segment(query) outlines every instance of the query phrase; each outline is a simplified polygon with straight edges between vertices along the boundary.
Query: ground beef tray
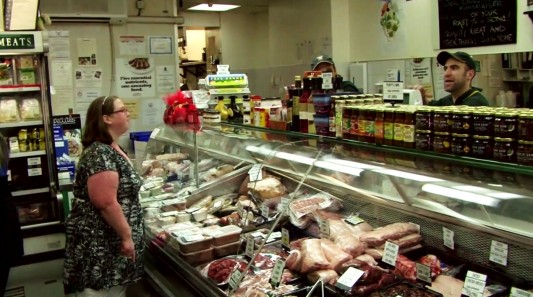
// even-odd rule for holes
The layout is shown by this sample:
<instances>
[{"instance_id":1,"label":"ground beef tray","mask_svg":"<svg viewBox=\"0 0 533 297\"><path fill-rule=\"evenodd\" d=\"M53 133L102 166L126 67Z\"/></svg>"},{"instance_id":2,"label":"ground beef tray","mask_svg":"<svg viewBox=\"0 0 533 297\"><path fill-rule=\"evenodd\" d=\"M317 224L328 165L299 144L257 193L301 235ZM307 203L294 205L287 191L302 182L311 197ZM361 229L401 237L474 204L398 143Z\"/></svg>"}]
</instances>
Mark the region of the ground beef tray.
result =
<instances>
[{"instance_id":1,"label":"ground beef tray","mask_svg":"<svg viewBox=\"0 0 533 297\"><path fill-rule=\"evenodd\" d=\"M382 290L375 292L370 295L372 297L399 297L397 296L406 297L442 297L442 294L433 291L422 287L420 287L410 283L405 282L395 285L393 285Z\"/></svg>"}]
</instances>

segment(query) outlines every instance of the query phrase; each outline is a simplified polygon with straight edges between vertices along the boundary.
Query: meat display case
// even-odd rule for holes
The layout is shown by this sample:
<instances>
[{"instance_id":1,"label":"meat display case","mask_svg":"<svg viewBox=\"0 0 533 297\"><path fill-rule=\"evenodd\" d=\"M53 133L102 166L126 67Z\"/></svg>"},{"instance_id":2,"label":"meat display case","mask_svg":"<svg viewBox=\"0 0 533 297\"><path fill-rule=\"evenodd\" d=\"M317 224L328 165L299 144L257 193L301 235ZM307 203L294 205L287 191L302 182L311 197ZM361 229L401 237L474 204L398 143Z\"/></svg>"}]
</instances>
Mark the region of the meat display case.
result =
<instances>
[{"instance_id":1,"label":"meat display case","mask_svg":"<svg viewBox=\"0 0 533 297\"><path fill-rule=\"evenodd\" d=\"M530 210L533 203L533 186L530 181L533 174L533 168L518 165L414 151L400 148L370 145L360 142L232 124L223 124L195 130L182 126L165 126L155 129L150 138L146 151L151 156L169 152L188 151L193 157L193 162L197 167L200 154L232 164L241 169L208 183L200 184L198 170L191 170L191 179L195 185L188 190L186 199L197 200L207 195L222 195L234 192L253 164L261 164L265 169L304 187L329 193L343 202L343 214L356 214L376 227L397 222L411 222L419 225L424 245L453 255L513 277L515 285L533 282L533 274L529 268L533 263L533 216ZM150 241L148 245L147 265L148 275L177 278L188 285L195 296L226 296L223 291L180 256ZM505 266L491 260L491 246L495 241L507 244L508 252ZM453 250L445 237L453 234ZM147 231L148 236L153 238L154 234ZM177 289L167 288L169 292Z\"/></svg>"}]
</instances>

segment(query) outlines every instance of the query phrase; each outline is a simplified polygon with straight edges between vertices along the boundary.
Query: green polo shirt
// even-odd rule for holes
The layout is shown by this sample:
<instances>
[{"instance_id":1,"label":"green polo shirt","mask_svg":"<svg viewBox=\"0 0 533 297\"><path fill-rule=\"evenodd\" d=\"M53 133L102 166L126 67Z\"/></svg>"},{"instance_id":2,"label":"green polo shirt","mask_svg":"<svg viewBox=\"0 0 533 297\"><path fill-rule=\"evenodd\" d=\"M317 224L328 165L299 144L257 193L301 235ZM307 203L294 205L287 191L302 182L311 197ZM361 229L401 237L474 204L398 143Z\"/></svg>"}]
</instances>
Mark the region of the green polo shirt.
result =
<instances>
[{"instance_id":1,"label":"green polo shirt","mask_svg":"<svg viewBox=\"0 0 533 297\"><path fill-rule=\"evenodd\" d=\"M457 105L480 106L489 106L489 102L481 93L481 89L476 88L472 88L466 92L462 95L458 97L454 104L453 98L452 98L451 94L442 98L438 100L433 100L427 103L431 106L446 106Z\"/></svg>"}]
</instances>

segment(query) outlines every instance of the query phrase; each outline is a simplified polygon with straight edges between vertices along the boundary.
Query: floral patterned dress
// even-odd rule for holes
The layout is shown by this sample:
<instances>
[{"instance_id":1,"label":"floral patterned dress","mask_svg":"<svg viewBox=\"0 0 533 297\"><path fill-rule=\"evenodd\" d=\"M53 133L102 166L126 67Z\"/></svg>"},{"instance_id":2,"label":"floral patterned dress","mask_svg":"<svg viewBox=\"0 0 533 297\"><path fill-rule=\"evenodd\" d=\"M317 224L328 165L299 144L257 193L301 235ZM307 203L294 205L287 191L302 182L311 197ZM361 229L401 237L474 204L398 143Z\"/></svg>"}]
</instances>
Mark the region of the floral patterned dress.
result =
<instances>
[{"instance_id":1,"label":"floral patterned dress","mask_svg":"<svg viewBox=\"0 0 533 297\"><path fill-rule=\"evenodd\" d=\"M115 286L125 285L141 278L143 274L142 256L144 251L143 232L143 218L138 195L142 182L141 178L129 162L112 147L103 143L95 142L85 149L79 161L73 188L75 198L72 204L72 210L66 222L66 240L64 270L64 281L67 286L78 291L88 288L96 290L108 289ZM120 248L121 240L112 227L108 225L100 213L91 202L88 194L87 181L90 176L100 172L109 170L118 172L119 178L119 184L117 194L118 201L131 228L136 252L136 261L134 262L120 254Z\"/></svg>"}]
</instances>

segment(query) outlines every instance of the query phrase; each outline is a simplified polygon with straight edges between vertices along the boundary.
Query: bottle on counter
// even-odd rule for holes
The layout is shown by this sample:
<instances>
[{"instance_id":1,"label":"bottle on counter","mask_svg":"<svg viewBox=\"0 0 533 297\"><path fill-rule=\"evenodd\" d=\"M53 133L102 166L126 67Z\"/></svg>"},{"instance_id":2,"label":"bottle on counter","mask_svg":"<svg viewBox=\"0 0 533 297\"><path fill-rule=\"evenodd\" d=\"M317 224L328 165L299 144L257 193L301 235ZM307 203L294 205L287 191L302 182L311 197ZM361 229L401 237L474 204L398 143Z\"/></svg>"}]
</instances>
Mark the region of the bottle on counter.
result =
<instances>
[{"instance_id":1,"label":"bottle on counter","mask_svg":"<svg viewBox=\"0 0 533 297\"><path fill-rule=\"evenodd\" d=\"M300 98L302 95L302 81L301 76L295 76L294 88L292 88L292 123L291 130L296 132L300 132Z\"/></svg>"},{"instance_id":2,"label":"bottle on counter","mask_svg":"<svg viewBox=\"0 0 533 297\"><path fill-rule=\"evenodd\" d=\"M396 109L394 113L395 114L394 123L394 134L393 132L394 138L393 144L394 146L403 147L404 145L403 139L404 137L404 129L405 111L402 109Z\"/></svg>"},{"instance_id":3,"label":"bottle on counter","mask_svg":"<svg viewBox=\"0 0 533 297\"><path fill-rule=\"evenodd\" d=\"M416 123L415 114L415 110L413 109L407 109L404 114L403 131L403 146L407 148L415 148L416 145L415 140L415 121Z\"/></svg>"},{"instance_id":4,"label":"bottle on counter","mask_svg":"<svg viewBox=\"0 0 533 297\"><path fill-rule=\"evenodd\" d=\"M328 136L335 137L336 137L337 132L336 131L336 101L338 100L337 96L331 96L330 99L330 103L329 118L328 122L329 128L329 132Z\"/></svg>"},{"instance_id":5,"label":"bottle on counter","mask_svg":"<svg viewBox=\"0 0 533 297\"><path fill-rule=\"evenodd\" d=\"M377 107L375 111L376 117L375 115L374 128L374 133L375 143L378 144L383 144L384 142L384 127L385 113L385 109L382 107Z\"/></svg>"},{"instance_id":6,"label":"bottle on counter","mask_svg":"<svg viewBox=\"0 0 533 297\"><path fill-rule=\"evenodd\" d=\"M311 93L311 77L307 77L303 79L303 85L302 94L299 101L300 102L299 107L299 120L300 132L304 133L308 133L309 117L308 107L310 99Z\"/></svg>"},{"instance_id":7,"label":"bottle on counter","mask_svg":"<svg viewBox=\"0 0 533 297\"><path fill-rule=\"evenodd\" d=\"M384 144L387 145L393 145L394 143L394 127L395 113L393 108L386 108L384 114Z\"/></svg>"}]
</instances>

